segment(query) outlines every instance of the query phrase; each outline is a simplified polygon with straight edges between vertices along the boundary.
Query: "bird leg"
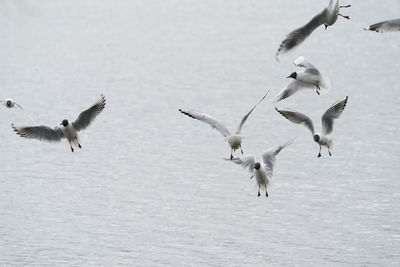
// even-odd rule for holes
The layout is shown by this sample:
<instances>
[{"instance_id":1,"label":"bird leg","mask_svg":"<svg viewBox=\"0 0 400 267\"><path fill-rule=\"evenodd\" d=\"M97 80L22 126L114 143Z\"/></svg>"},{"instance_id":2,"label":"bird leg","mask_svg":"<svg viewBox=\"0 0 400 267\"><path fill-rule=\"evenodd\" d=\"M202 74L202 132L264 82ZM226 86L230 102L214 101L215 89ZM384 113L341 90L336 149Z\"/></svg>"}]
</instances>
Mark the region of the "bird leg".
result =
<instances>
[{"instance_id":1,"label":"bird leg","mask_svg":"<svg viewBox=\"0 0 400 267\"><path fill-rule=\"evenodd\" d=\"M258 196L259 198L261 194L260 193L260 186L259 184L258 192Z\"/></svg>"},{"instance_id":2,"label":"bird leg","mask_svg":"<svg viewBox=\"0 0 400 267\"><path fill-rule=\"evenodd\" d=\"M339 8L350 8L351 6L351 4L344 6L339 6Z\"/></svg>"},{"instance_id":3,"label":"bird leg","mask_svg":"<svg viewBox=\"0 0 400 267\"><path fill-rule=\"evenodd\" d=\"M350 20L350 18L351 17L347 16L341 14L337 14L339 15L346 19Z\"/></svg>"},{"instance_id":4,"label":"bird leg","mask_svg":"<svg viewBox=\"0 0 400 267\"><path fill-rule=\"evenodd\" d=\"M321 144L319 147L319 155L318 153L317 157L321 157Z\"/></svg>"},{"instance_id":5,"label":"bird leg","mask_svg":"<svg viewBox=\"0 0 400 267\"><path fill-rule=\"evenodd\" d=\"M230 160L233 160L233 149L231 147L231 151Z\"/></svg>"},{"instance_id":6,"label":"bird leg","mask_svg":"<svg viewBox=\"0 0 400 267\"><path fill-rule=\"evenodd\" d=\"M332 156L329 146L328 148L329 156Z\"/></svg>"},{"instance_id":7,"label":"bird leg","mask_svg":"<svg viewBox=\"0 0 400 267\"><path fill-rule=\"evenodd\" d=\"M241 146L240 144L241 154L243 154L243 150Z\"/></svg>"},{"instance_id":8,"label":"bird leg","mask_svg":"<svg viewBox=\"0 0 400 267\"><path fill-rule=\"evenodd\" d=\"M74 152L74 149L73 148L70 140L68 140L70 145L71 151L72 152Z\"/></svg>"},{"instance_id":9,"label":"bird leg","mask_svg":"<svg viewBox=\"0 0 400 267\"><path fill-rule=\"evenodd\" d=\"M319 96L320 95L320 91L319 93L320 89L319 85L315 85L316 87L316 92Z\"/></svg>"}]
</instances>

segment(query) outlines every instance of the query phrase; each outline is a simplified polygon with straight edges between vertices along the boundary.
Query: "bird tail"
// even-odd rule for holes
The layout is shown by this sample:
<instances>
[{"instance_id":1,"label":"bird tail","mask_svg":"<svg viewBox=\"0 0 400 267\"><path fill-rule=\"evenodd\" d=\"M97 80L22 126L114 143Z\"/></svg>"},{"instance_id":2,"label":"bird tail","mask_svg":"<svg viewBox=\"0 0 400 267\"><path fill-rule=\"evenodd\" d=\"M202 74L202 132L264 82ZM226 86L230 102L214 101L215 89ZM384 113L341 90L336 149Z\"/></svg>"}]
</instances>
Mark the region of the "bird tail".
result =
<instances>
[{"instance_id":1,"label":"bird tail","mask_svg":"<svg viewBox=\"0 0 400 267\"><path fill-rule=\"evenodd\" d=\"M327 93L330 90L331 86L331 82L328 76L324 75L322 75L320 81L319 86L321 90L319 91L323 94Z\"/></svg>"}]
</instances>

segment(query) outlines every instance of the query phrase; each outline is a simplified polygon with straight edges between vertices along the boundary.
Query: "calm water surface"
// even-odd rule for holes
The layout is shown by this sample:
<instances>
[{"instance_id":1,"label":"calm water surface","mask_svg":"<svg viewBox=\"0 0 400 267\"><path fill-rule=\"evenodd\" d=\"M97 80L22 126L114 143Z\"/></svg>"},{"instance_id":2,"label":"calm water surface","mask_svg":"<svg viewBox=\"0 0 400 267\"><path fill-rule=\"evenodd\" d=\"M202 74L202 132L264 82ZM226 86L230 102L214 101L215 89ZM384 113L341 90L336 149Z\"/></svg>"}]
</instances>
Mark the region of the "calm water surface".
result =
<instances>
[{"instance_id":1,"label":"calm water surface","mask_svg":"<svg viewBox=\"0 0 400 267\"><path fill-rule=\"evenodd\" d=\"M81 136L83 149L71 154L67 143L53 144L24 140L11 131L10 124L25 125L31 123L26 114L16 109L1 109L0 116L0 266L365 266L400 266L400 253L399 106L400 35L396 33L380 34L362 31L363 27L382 20L400 17L399 0L350 2L353 7L342 12L351 16L350 22L342 19L326 31L321 27L299 48L276 62L274 54L284 36L294 28L303 24L326 5L328 1L239 1L127 1L88 0L80 1L54 1L2 0L0 4L1 41L0 46L0 98L12 97L39 123L54 126L66 118L72 120L103 93L107 98L107 108ZM229 128L235 128L246 111L270 88L272 97L287 84L286 76L295 70L292 61L300 55L304 55L332 79L332 90L321 98L312 92L302 92L278 105L308 113L320 129L320 117L330 104L348 95L349 105L335 125L336 146L330 158L324 150L322 158L317 159L318 147L310 138L308 131L287 121L275 112L271 103L266 101L256 109L242 130L246 136L243 146L246 153L259 153L297 136L296 142L279 155L269 199L256 197L257 188L243 169L221 159L229 155L229 149L220 134L180 114L178 108L193 108L209 113L225 122Z\"/></svg>"}]
</instances>

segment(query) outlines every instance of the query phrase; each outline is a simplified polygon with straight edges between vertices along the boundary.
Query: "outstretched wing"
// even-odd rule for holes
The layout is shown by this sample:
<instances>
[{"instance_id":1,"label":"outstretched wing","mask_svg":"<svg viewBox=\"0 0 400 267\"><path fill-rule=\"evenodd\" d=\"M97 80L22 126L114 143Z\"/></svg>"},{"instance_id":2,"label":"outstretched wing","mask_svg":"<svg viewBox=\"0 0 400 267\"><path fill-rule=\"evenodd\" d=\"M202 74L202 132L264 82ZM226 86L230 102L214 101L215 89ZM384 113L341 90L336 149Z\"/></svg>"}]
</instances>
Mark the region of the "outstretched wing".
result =
<instances>
[{"instance_id":1,"label":"outstretched wing","mask_svg":"<svg viewBox=\"0 0 400 267\"><path fill-rule=\"evenodd\" d=\"M346 105L348 100L348 96L346 96L346 98L342 100L340 100L331 106L323 115L321 119L322 120L322 124L323 134L326 135L331 133L333 129L334 118L335 119L339 118L343 111Z\"/></svg>"},{"instance_id":2,"label":"outstretched wing","mask_svg":"<svg viewBox=\"0 0 400 267\"><path fill-rule=\"evenodd\" d=\"M294 62L294 64L298 67L314 69L317 69L314 65L303 56L301 56L297 58Z\"/></svg>"},{"instance_id":3,"label":"outstretched wing","mask_svg":"<svg viewBox=\"0 0 400 267\"><path fill-rule=\"evenodd\" d=\"M278 61L278 56L281 54L285 53L293 49L299 45L318 27L324 23L325 19L326 9L323 10L323 11L311 19L308 23L301 27L289 33L285 39L282 42L276 54L276 58Z\"/></svg>"},{"instance_id":4,"label":"outstretched wing","mask_svg":"<svg viewBox=\"0 0 400 267\"><path fill-rule=\"evenodd\" d=\"M395 19L393 20L389 20L377 23L369 26L369 28L365 28L365 30L367 30L379 32L399 31L400 31L400 19Z\"/></svg>"},{"instance_id":5,"label":"outstretched wing","mask_svg":"<svg viewBox=\"0 0 400 267\"><path fill-rule=\"evenodd\" d=\"M231 135L229 131L223 124L219 122L214 118L206 114L202 113L192 110L184 111L186 110L179 109L179 111L183 114L188 116L194 119L199 120L209 125L214 129L215 129L221 133L224 137L230 136Z\"/></svg>"},{"instance_id":6,"label":"outstretched wing","mask_svg":"<svg viewBox=\"0 0 400 267\"><path fill-rule=\"evenodd\" d=\"M269 149L262 154L262 159L267 169L270 171L271 175L272 175L275 163L276 157L282 149L286 147L294 142L294 139L293 139L288 142L277 147Z\"/></svg>"},{"instance_id":7,"label":"outstretched wing","mask_svg":"<svg viewBox=\"0 0 400 267\"><path fill-rule=\"evenodd\" d=\"M253 108L243 117L236 131L236 134L240 134L242 126L243 126L249 116L252 112L258 105L259 104L263 101L268 94L269 93L269 89L267 92Z\"/></svg>"},{"instance_id":8,"label":"outstretched wing","mask_svg":"<svg viewBox=\"0 0 400 267\"><path fill-rule=\"evenodd\" d=\"M254 167L256 159L254 155L247 155L239 157L231 159L233 160L227 159L226 160L232 161L232 162L240 165L245 169L246 169L251 173L253 174L254 172Z\"/></svg>"},{"instance_id":9,"label":"outstretched wing","mask_svg":"<svg viewBox=\"0 0 400 267\"><path fill-rule=\"evenodd\" d=\"M302 124L308 129L311 131L312 135L314 134L314 129L313 124L310 118L306 115L302 113L296 111L285 109L281 109L275 108L278 113L279 113L287 119L292 122L296 124Z\"/></svg>"},{"instance_id":10,"label":"outstretched wing","mask_svg":"<svg viewBox=\"0 0 400 267\"><path fill-rule=\"evenodd\" d=\"M101 111L105 108L106 103L106 99L104 95L101 95L101 99L96 103L88 109L80 113L80 114L76 120L72 123L77 132L89 126L91 122L95 119L97 115L99 115Z\"/></svg>"},{"instance_id":11,"label":"outstretched wing","mask_svg":"<svg viewBox=\"0 0 400 267\"><path fill-rule=\"evenodd\" d=\"M306 89L315 89L315 85L314 85L310 83L306 83L302 81L294 79L293 78L281 92L276 95L273 99L274 102L278 102L291 96L301 90Z\"/></svg>"},{"instance_id":12,"label":"outstretched wing","mask_svg":"<svg viewBox=\"0 0 400 267\"><path fill-rule=\"evenodd\" d=\"M61 141L62 138L64 138L61 128L57 127L53 128L51 128L47 126L40 126L20 127L16 127L12 123L12 127L15 132L22 137L30 139L36 139L51 142L56 142Z\"/></svg>"}]
</instances>

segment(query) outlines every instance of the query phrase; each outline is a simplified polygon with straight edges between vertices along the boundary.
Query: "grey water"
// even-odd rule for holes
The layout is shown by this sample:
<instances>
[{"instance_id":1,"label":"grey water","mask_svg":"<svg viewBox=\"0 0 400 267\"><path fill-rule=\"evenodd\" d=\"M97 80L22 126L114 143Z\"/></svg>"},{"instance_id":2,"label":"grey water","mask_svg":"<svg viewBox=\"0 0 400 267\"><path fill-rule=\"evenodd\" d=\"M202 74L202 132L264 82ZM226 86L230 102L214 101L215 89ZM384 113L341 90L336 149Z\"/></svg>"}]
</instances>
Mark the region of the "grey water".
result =
<instances>
[{"instance_id":1,"label":"grey water","mask_svg":"<svg viewBox=\"0 0 400 267\"><path fill-rule=\"evenodd\" d=\"M399 33L382 34L363 31L364 26L400 16L399 0L375 1L340 1L353 7L340 11L352 18L348 21L342 18L326 31L321 26L297 49L275 61L274 54L286 34L305 23L326 6L329 1L189 0L112 1L108 0L57 1L1 0L0 5L0 99L11 97L25 108L26 113L16 109L0 108L0 266L400 266L400 152ZM291 123L275 112L272 102L266 100L254 111L243 128L245 153L257 154L296 137L296 141L278 156L269 198L258 197L255 183L241 167L223 160L231 151L220 134L204 124L179 114L178 108L193 108L215 116L233 130L247 111L270 89L269 100L289 82L285 77L296 70L292 62L300 55L305 56L332 80L332 90L321 97L310 91L301 92L279 103L279 107L292 108L308 114L320 130L320 116L335 101L349 96L348 105L334 127L335 146L330 157L324 149L321 158L317 158L318 148L305 128ZM64 119L73 120L103 94L107 97L107 106L90 127L81 133L82 149L71 154L67 142L54 144L19 138L9 125L31 125L29 115L40 124L56 126Z\"/></svg>"}]
</instances>

